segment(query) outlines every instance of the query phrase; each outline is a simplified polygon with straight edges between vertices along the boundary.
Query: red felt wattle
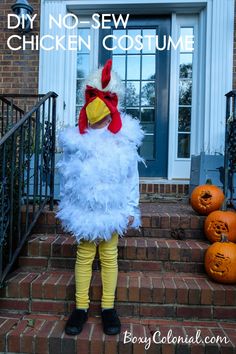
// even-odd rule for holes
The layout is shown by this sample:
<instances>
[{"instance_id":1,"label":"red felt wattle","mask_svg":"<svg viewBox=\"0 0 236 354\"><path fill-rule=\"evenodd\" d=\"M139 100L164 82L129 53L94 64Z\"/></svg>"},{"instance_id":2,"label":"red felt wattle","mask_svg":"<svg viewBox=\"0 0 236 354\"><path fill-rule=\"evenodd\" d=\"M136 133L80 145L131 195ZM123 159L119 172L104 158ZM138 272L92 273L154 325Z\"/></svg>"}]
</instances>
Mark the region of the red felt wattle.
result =
<instances>
[{"instance_id":1,"label":"red felt wattle","mask_svg":"<svg viewBox=\"0 0 236 354\"><path fill-rule=\"evenodd\" d=\"M80 134L84 134L86 133L85 131L88 127L88 121L86 113L85 106L81 109L79 116L78 122L79 132L80 130Z\"/></svg>"},{"instance_id":2,"label":"red felt wattle","mask_svg":"<svg viewBox=\"0 0 236 354\"><path fill-rule=\"evenodd\" d=\"M109 84L111 77L112 61L112 59L109 59L105 64L103 69L102 72L101 82L102 84L102 89L103 89Z\"/></svg>"},{"instance_id":3,"label":"red felt wattle","mask_svg":"<svg viewBox=\"0 0 236 354\"><path fill-rule=\"evenodd\" d=\"M115 112L111 114L111 116L112 120L107 129L111 131L111 132L115 134L118 133L122 126L122 121L120 115L120 114L117 109Z\"/></svg>"}]
</instances>

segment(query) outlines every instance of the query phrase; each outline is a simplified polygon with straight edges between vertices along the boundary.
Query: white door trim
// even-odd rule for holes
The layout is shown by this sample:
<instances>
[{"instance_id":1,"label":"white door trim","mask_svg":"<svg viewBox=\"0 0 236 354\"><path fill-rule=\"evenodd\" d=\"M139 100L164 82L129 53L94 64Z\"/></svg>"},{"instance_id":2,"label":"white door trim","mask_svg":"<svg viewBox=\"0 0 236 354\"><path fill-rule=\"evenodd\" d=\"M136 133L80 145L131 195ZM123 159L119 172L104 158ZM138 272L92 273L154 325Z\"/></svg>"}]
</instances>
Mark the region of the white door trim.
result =
<instances>
[{"instance_id":1,"label":"white door trim","mask_svg":"<svg viewBox=\"0 0 236 354\"><path fill-rule=\"evenodd\" d=\"M177 158L178 138L178 113L179 103L178 105L179 97L179 64L180 54L179 50L172 50L171 53L170 93L169 122L169 147L168 170L168 179L177 178L188 178L190 173L190 158ZM198 16L196 15L176 15L175 12L172 16L172 32L171 34L176 42L180 35L181 27L193 27L194 31L194 41L195 43L193 55L193 63L192 68L193 72L192 81L191 129L191 138L190 142L191 146L191 152L195 151L195 148L199 142L198 141L202 137L195 134L197 125L197 112L199 92L198 89L198 74L199 70L198 65L199 51Z\"/></svg>"}]
</instances>

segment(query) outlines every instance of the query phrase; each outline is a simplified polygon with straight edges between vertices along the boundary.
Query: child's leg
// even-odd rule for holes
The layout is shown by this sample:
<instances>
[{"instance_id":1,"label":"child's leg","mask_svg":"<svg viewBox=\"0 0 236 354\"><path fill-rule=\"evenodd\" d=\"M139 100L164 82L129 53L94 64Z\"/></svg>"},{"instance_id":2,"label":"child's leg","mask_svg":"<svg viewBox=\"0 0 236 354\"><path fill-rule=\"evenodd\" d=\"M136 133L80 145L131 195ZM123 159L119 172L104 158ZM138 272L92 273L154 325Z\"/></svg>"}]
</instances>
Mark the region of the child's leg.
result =
<instances>
[{"instance_id":1,"label":"child's leg","mask_svg":"<svg viewBox=\"0 0 236 354\"><path fill-rule=\"evenodd\" d=\"M92 242L84 241L82 243L78 244L77 249L77 254L75 266L75 281L76 291L75 296L76 304L76 308L85 309L89 308L89 289L91 280L92 272L92 266L94 258L96 254L96 244Z\"/></svg>"},{"instance_id":2,"label":"child's leg","mask_svg":"<svg viewBox=\"0 0 236 354\"><path fill-rule=\"evenodd\" d=\"M109 308L113 308L114 306L115 291L116 291L118 272L118 260L117 262L118 250L117 246L118 244L118 234L113 232L112 238L108 241L102 241L99 245L99 254L101 265L101 273L103 289L102 302L102 309Z\"/></svg>"}]
</instances>

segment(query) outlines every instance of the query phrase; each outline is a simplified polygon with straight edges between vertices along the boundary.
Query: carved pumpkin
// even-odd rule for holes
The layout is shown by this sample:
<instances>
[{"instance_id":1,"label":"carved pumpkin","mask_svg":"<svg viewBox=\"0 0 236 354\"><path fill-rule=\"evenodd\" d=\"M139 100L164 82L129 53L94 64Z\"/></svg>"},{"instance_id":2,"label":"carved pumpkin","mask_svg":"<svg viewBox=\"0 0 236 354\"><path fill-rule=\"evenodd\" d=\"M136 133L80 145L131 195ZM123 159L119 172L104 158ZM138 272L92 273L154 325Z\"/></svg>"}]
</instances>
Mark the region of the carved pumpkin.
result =
<instances>
[{"instance_id":1,"label":"carved pumpkin","mask_svg":"<svg viewBox=\"0 0 236 354\"><path fill-rule=\"evenodd\" d=\"M218 210L222 205L224 201L224 194L222 190L218 187L214 185L210 184L203 184L205 185L200 185L194 188L191 195L190 199L190 203L193 209L197 212L202 215L207 215L209 214L213 211Z\"/></svg>"},{"instance_id":2,"label":"carved pumpkin","mask_svg":"<svg viewBox=\"0 0 236 354\"><path fill-rule=\"evenodd\" d=\"M213 243L213 242L220 241L223 234L225 234L227 237L229 241L236 242L236 212L230 211L224 211L218 210L209 214L205 220L204 226L204 230L205 234L209 241Z\"/></svg>"},{"instance_id":3,"label":"carved pumpkin","mask_svg":"<svg viewBox=\"0 0 236 354\"><path fill-rule=\"evenodd\" d=\"M205 254L205 269L209 277L220 283L226 283L231 284L236 283L236 244L228 241L226 236L223 234L221 242L216 242L209 246Z\"/></svg>"}]
</instances>

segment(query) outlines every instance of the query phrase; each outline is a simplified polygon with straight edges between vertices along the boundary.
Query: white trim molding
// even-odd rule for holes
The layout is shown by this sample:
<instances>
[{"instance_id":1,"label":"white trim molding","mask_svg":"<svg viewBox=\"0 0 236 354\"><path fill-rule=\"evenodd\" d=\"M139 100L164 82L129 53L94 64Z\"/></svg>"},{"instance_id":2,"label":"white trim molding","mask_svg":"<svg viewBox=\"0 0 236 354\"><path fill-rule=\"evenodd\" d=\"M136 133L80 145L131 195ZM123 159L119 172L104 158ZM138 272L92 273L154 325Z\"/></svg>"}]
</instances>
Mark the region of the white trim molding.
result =
<instances>
[{"instance_id":1,"label":"white trim molding","mask_svg":"<svg viewBox=\"0 0 236 354\"><path fill-rule=\"evenodd\" d=\"M180 51L172 49L171 53L170 94L170 103L169 126L169 145L168 168L168 179L177 178L189 178L190 172L190 158L177 158L178 142L178 122L179 100L179 67ZM198 64L199 58L199 29L198 31L199 15L178 15L174 13L172 16L172 32L171 34L175 42L176 42L180 35L182 27L186 27L193 28L194 40L194 46L192 68L192 93L191 114L190 147L190 152L195 152L198 144L198 139L202 139L197 133L196 135L197 130L199 99L201 95L198 93L203 91L198 87L199 71L200 69Z\"/></svg>"}]
</instances>

